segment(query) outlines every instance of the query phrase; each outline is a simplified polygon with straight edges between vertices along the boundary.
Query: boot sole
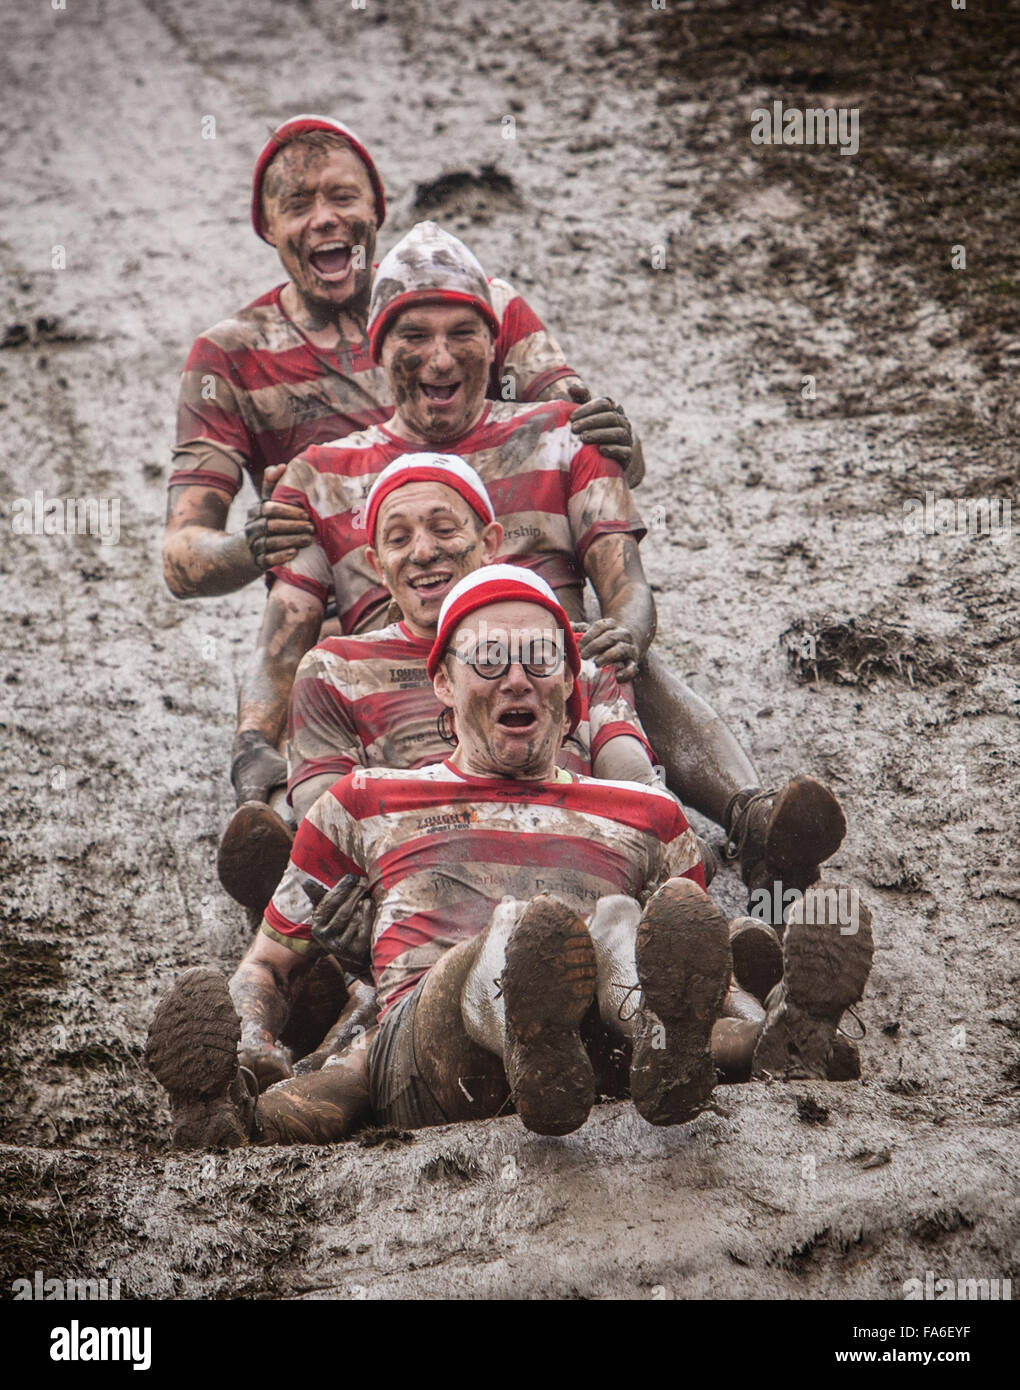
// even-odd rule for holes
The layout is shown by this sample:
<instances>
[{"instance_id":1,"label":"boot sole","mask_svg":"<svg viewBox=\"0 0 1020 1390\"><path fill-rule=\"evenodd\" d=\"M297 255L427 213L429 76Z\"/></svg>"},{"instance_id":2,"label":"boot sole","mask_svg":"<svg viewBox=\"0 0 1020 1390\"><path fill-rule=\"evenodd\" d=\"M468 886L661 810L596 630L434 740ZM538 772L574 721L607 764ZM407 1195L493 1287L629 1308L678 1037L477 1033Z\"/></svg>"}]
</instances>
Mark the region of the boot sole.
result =
<instances>
[{"instance_id":1,"label":"boot sole","mask_svg":"<svg viewBox=\"0 0 1020 1390\"><path fill-rule=\"evenodd\" d=\"M784 974L785 998L774 1018L768 1021L755 1053L753 1073L793 1079L828 1079L838 1026L844 1011L861 1000L870 972L874 949L871 912L862 904L857 904L856 931L843 933L838 904L840 900L837 885L821 883L811 887L791 910L784 941Z\"/></svg>"},{"instance_id":2,"label":"boot sole","mask_svg":"<svg viewBox=\"0 0 1020 1390\"><path fill-rule=\"evenodd\" d=\"M773 808L765 843L765 869L771 878L802 891L818 877L818 867L837 852L847 831L846 818L837 800L830 790L811 777L795 777L782 791Z\"/></svg>"},{"instance_id":3,"label":"boot sole","mask_svg":"<svg viewBox=\"0 0 1020 1390\"><path fill-rule=\"evenodd\" d=\"M727 920L711 900L692 882L679 878L666 883L649 901L638 929L635 951L638 978L642 988L643 1011L651 1010L655 1019L638 1017L631 1071L631 1095L636 1108L645 1120L658 1126L689 1122L706 1107L717 1080L711 1053L711 1033L722 1007L733 970Z\"/></svg>"},{"instance_id":4,"label":"boot sole","mask_svg":"<svg viewBox=\"0 0 1020 1390\"><path fill-rule=\"evenodd\" d=\"M281 818L266 804L259 802L245 802L236 810L223 834L217 854L217 872L221 884L233 899L261 917L287 867L293 837Z\"/></svg>"},{"instance_id":5,"label":"boot sole","mask_svg":"<svg viewBox=\"0 0 1020 1390\"><path fill-rule=\"evenodd\" d=\"M240 1037L240 1023L223 976L212 967L197 967L184 972L157 1006L149 1032L146 1054L148 1067L168 1092L173 1118L173 1144L180 1148L220 1147L246 1140L235 1106L228 1095L238 1069L237 1048Z\"/></svg>"},{"instance_id":6,"label":"boot sole","mask_svg":"<svg viewBox=\"0 0 1020 1390\"><path fill-rule=\"evenodd\" d=\"M568 905L544 894L531 902L507 942L503 986L506 1027L506 1070L517 1112L528 1130L545 1135L564 1135L583 1125L595 1100L595 1079L591 1061L579 1034L580 1025L595 997L596 965L594 945L583 921Z\"/></svg>"}]
</instances>

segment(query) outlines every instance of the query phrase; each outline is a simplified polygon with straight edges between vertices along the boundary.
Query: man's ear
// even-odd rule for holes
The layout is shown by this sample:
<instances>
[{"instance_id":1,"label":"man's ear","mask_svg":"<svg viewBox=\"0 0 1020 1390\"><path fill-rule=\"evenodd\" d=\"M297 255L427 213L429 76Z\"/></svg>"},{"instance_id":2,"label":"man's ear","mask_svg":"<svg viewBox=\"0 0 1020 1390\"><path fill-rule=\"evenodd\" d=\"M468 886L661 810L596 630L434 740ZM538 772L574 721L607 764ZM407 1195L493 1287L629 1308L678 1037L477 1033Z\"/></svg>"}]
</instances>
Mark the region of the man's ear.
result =
<instances>
[{"instance_id":1,"label":"man's ear","mask_svg":"<svg viewBox=\"0 0 1020 1390\"><path fill-rule=\"evenodd\" d=\"M434 692L443 705L451 709L454 707L453 693L448 670L446 664L445 655L440 663L433 681Z\"/></svg>"},{"instance_id":2,"label":"man's ear","mask_svg":"<svg viewBox=\"0 0 1020 1390\"><path fill-rule=\"evenodd\" d=\"M386 583L384 572L377 555L373 548L371 546L366 547L365 554L369 564L379 579Z\"/></svg>"},{"instance_id":3,"label":"man's ear","mask_svg":"<svg viewBox=\"0 0 1020 1390\"><path fill-rule=\"evenodd\" d=\"M492 562L498 554L504 538L504 528L497 520L486 525L481 534L482 563L487 564Z\"/></svg>"}]
</instances>

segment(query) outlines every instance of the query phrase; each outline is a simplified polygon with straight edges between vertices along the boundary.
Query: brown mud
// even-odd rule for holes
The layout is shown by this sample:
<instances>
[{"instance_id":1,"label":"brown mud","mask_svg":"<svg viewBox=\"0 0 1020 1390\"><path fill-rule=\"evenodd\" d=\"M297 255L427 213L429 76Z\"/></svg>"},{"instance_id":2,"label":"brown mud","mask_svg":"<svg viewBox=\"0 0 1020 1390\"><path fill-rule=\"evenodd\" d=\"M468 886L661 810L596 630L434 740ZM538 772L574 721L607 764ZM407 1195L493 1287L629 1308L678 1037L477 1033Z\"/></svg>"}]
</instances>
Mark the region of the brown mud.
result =
<instances>
[{"instance_id":1,"label":"brown mud","mask_svg":"<svg viewBox=\"0 0 1020 1390\"><path fill-rule=\"evenodd\" d=\"M899 1297L908 1278L1016 1274L1020 1036L1016 839L1018 616L1015 537L904 535L904 502L925 497L1016 497L1017 81L1020 34L1015 8L921 3L788 5L670 3L671 15L624 3L371 0L365 10L308 2L77 0L65 10L21 5L5 16L3 151L13 196L0 207L0 255L8 288L0 329L3 811L0 1296L21 1276L116 1277L138 1297L555 1296ZM858 887L874 916L875 962L863 1004L862 1082L720 1087L715 1110L678 1129L647 1126L626 1102L600 1106L574 1135L541 1139L512 1117L337 1147L172 1155L166 1099L141 1059L155 1003L182 969L207 962L229 971L246 944L246 921L215 881L216 841L234 805L227 775L237 686L264 605L261 585L218 600L177 603L163 587L159 553L177 377L195 334L282 278L248 223L248 177L267 127L301 109L336 113L369 140L391 194L381 251L413 224L415 189L459 169L494 166L512 178L521 206L477 213L477 187L445 221L555 327L587 384L624 402L646 441L643 559L659 601L659 645L677 672L724 714L770 780L806 769L833 785L848 814L849 834L825 876ZM751 109L772 101L861 108L861 152L752 146ZM36 494L119 500L119 537L15 533L6 518ZM864 679L797 678L779 638L800 623L836 672L860 668L845 632L884 640ZM735 915L744 901L730 872L712 889ZM909 661L947 652L921 681ZM966 270L951 270L952 246L966 246Z\"/></svg>"}]
</instances>

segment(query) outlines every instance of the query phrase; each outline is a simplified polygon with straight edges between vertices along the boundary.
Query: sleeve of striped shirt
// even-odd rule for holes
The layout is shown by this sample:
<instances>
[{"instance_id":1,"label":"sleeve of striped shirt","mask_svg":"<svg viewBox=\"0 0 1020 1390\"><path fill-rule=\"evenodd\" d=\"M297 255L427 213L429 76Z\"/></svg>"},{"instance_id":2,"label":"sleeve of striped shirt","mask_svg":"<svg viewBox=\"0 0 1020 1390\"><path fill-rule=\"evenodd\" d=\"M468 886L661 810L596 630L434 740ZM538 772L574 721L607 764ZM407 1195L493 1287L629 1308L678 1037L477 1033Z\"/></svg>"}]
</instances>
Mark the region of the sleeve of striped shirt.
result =
<instances>
[{"instance_id":1,"label":"sleeve of striped shirt","mask_svg":"<svg viewBox=\"0 0 1020 1390\"><path fill-rule=\"evenodd\" d=\"M501 323L490 381L490 394L495 400L534 401L546 387L565 377L577 375L567 363L559 345L524 299L507 281L495 278L489 281L494 310Z\"/></svg>"},{"instance_id":2,"label":"sleeve of striped shirt","mask_svg":"<svg viewBox=\"0 0 1020 1390\"><path fill-rule=\"evenodd\" d=\"M266 910L261 929L265 935L302 955L317 945L311 934L313 903L304 886L306 879L329 891L347 874L365 876L364 849L359 820L347 804L356 796L349 777L333 787L317 800L299 827L292 848L288 867Z\"/></svg>"},{"instance_id":3,"label":"sleeve of striped shirt","mask_svg":"<svg viewBox=\"0 0 1020 1390\"><path fill-rule=\"evenodd\" d=\"M182 375L179 395L175 452L198 442L212 444L236 462L242 473L249 468L253 454L253 442L243 416L242 403L244 390L236 380L226 353L209 338L199 337L193 346ZM186 452L179 469L171 479L171 486L190 481L178 475L190 470Z\"/></svg>"},{"instance_id":4,"label":"sleeve of striped shirt","mask_svg":"<svg viewBox=\"0 0 1020 1390\"><path fill-rule=\"evenodd\" d=\"M612 739L621 736L629 736L637 739L646 748L653 763L654 756L634 707L629 685L625 688L618 683L612 665L600 669L589 694L589 720L591 757L593 761L602 747Z\"/></svg>"},{"instance_id":5,"label":"sleeve of striped shirt","mask_svg":"<svg viewBox=\"0 0 1020 1390\"><path fill-rule=\"evenodd\" d=\"M618 464L602 455L593 445L578 445L571 459L568 499L568 515L577 555L581 561L589 545L601 535L612 533L631 533L639 542L647 532Z\"/></svg>"},{"instance_id":6,"label":"sleeve of striped shirt","mask_svg":"<svg viewBox=\"0 0 1020 1390\"><path fill-rule=\"evenodd\" d=\"M367 766L365 750L353 716L353 705L345 690L347 662L338 654L314 647L300 662L290 698L288 732L288 794L305 780L328 773L337 778L345 776L356 766Z\"/></svg>"},{"instance_id":7,"label":"sleeve of striped shirt","mask_svg":"<svg viewBox=\"0 0 1020 1390\"><path fill-rule=\"evenodd\" d=\"M662 842L662 863L656 887L671 877L677 876L688 877L705 889L704 871L697 839L678 804L673 798L666 795L657 794L663 806L663 829L660 835Z\"/></svg>"},{"instance_id":8,"label":"sleeve of striped shirt","mask_svg":"<svg viewBox=\"0 0 1020 1390\"><path fill-rule=\"evenodd\" d=\"M318 474L303 454L299 455L288 464L286 471L273 491L272 500L304 509L315 528L315 535L310 544L300 549L292 560L285 565L275 567L269 572L277 579L282 580L317 597L325 608L333 593L334 581L333 572L322 543L322 523L313 501L313 490Z\"/></svg>"}]
</instances>

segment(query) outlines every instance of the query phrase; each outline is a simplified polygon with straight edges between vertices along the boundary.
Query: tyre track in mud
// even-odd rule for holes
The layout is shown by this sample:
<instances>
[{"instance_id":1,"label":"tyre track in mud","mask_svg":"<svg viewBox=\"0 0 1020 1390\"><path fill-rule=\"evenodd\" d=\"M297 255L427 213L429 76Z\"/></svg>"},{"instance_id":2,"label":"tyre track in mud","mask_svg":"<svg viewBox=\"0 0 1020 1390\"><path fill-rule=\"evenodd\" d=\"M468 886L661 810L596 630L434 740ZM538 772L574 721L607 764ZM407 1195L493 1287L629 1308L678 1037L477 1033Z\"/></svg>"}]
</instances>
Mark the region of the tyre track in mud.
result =
<instances>
[{"instance_id":1,"label":"tyre track in mud","mask_svg":"<svg viewBox=\"0 0 1020 1390\"><path fill-rule=\"evenodd\" d=\"M1002 1126L1016 1117L1016 881L1002 851L1017 777L1015 641L1004 618L1016 553L905 541L899 523L904 492L981 483L1002 439L953 422L957 387L970 387L978 425L986 404L965 348L933 353L928 338L953 322L904 275L887 284L864 244L838 290L828 294L812 249L839 234L792 189L763 183L733 139L735 100L677 98L672 84L613 57L624 16L602 5L377 5L371 17L325 5L93 2L62 13L21 11L10 25L7 62L21 108L5 154L23 197L0 210L3 263L15 287L1 327L51 316L80 339L0 350L2 497L115 495L121 499L121 541L8 535L3 558L4 921L10 1064L0 1154L12 1208L0 1260L13 1279L42 1257L71 1271L119 1273L143 1296L331 1293L631 1294L885 1295L939 1258L974 1273L1008 1273L1018 1240L1003 1195L1017 1175ZM139 1061L154 1001L179 969L208 958L229 968L244 944L244 924L214 881L215 842L231 805L226 773L236 681L258 625L260 593L179 605L163 589L157 560L177 376L195 333L280 278L246 224L246 179L264 128L289 111L325 108L351 120L375 148L392 196L383 249L414 222L413 187L445 170L496 162L516 179L523 209L485 218L434 213L519 287L560 334L582 376L624 401L645 435L650 475L637 500L652 526L643 550L660 608L660 641L679 671L730 720L768 772L821 771L846 801L852 831L835 864L868 894L879 948L866 1002L865 1088L817 1088L834 1117L820 1134L795 1119L795 1088L727 1088L718 1097L731 1116L663 1137L609 1106L566 1145L537 1144L512 1120L418 1137L407 1149L167 1158L164 1101ZM823 610L880 611L941 636L964 658L966 681L930 689L795 684L777 644L792 620ZM485 1181L422 1180L421 1169L445 1154ZM801 374L814 368L825 387L811 409L799 399ZM68 270L49 269L52 245L67 245ZM802 1181L804 1154L816 1157L820 1186ZM652 247L667 247L667 270L651 268ZM216 140L201 140L202 116L216 117Z\"/></svg>"}]
</instances>

